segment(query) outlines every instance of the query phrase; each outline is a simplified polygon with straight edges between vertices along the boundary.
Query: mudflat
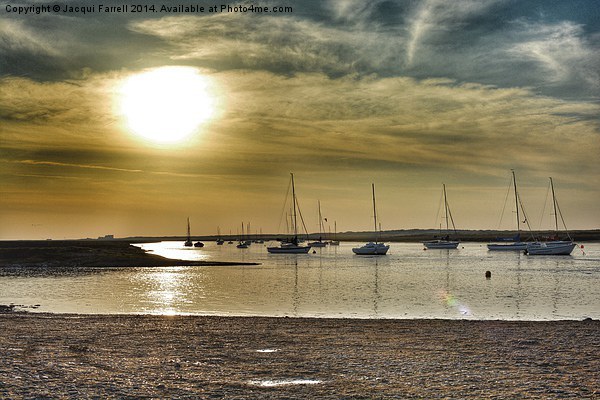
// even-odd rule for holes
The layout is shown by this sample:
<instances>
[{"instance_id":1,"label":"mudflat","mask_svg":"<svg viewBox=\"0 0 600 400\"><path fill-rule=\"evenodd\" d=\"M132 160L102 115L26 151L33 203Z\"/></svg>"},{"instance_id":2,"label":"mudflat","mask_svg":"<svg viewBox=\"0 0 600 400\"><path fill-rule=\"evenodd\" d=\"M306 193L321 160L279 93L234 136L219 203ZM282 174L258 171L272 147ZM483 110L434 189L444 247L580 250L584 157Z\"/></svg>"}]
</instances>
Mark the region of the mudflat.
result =
<instances>
[{"instance_id":1,"label":"mudflat","mask_svg":"<svg viewBox=\"0 0 600 400\"><path fill-rule=\"evenodd\" d=\"M108 315L62 315L6 312L0 315L0 398L226 398L230 399L267 398L305 399L310 398L454 398L559 398L600 399L600 322L591 320L538 322L426 320L375 320L189 316Z\"/></svg>"},{"instance_id":2,"label":"mudflat","mask_svg":"<svg viewBox=\"0 0 600 400\"><path fill-rule=\"evenodd\" d=\"M51 268L54 273L64 270L76 268L131 267L185 266L196 265L256 265L256 263L228 262L214 261L195 261L171 259L148 253L142 249L123 241L65 240L66 241L0 241L0 274L28 274L38 272L43 273L43 269Z\"/></svg>"}]
</instances>

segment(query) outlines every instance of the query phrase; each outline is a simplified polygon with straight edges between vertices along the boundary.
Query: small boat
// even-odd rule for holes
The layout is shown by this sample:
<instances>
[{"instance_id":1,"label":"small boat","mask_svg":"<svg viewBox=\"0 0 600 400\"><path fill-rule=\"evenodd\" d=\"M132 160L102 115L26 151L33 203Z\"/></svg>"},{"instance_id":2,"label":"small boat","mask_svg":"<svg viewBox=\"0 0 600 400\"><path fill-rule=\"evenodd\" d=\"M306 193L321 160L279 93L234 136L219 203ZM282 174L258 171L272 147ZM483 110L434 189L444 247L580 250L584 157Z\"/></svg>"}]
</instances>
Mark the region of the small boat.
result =
<instances>
[{"instance_id":1,"label":"small boat","mask_svg":"<svg viewBox=\"0 0 600 400\"><path fill-rule=\"evenodd\" d=\"M375 242L369 242L362 246L356 248L352 248L353 253L357 255L386 255L388 251L390 246L383 243L378 242L379 233L380 229L378 229L376 208L375 193L374 184L372 184L372 194L374 217L374 224L375 228L374 230L376 238Z\"/></svg>"},{"instance_id":2,"label":"small boat","mask_svg":"<svg viewBox=\"0 0 600 400\"><path fill-rule=\"evenodd\" d=\"M352 251L357 255L386 255L387 251L388 251L390 246L383 243L373 242L369 242L364 245L358 248L353 248Z\"/></svg>"},{"instance_id":3,"label":"small boat","mask_svg":"<svg viewBox=\"0 0 600 400\"><path fill-rule=\"evenodd\" d=\"M218 245L223 245L225 241L221 238L220 228L218 226L217 229L217 233L218 231L216 243Z\"/></svg>"},{"instance_id":4,"label":"small boat","mask_svg":"<svg viewBox=\"0 0 600 400\"><path fill-rule=\"evenodd\" d=\"M424 246L428 249L457 249L457 248L460 243L459 241L454 241L450 240L448 236L445 237L441 239L423 242Z\"/></svg>"},{"instance_id":5,"label":"small boat","mask_svg":"<svg viewBox=\"0 0 600 400\"><path fill-rule=\"evenodd\" d=\"M337 230L336 221L334 221L334 236L333 240L330 240L329 243L330 246L339 246L340 243L338 239L337 241Z\"/></svg>"},{"instance_id":6,"label":"small boat","mask_svg":"<svg viewBox=\"0 0 600 400\"><path fill-rule=\"evenodd\" d=\"M311 247L309 246L302 246L300 245L292 239L291 241L287 242L282 242L279 247L268 247L267 249L269 253L276 254L304 254L308 253Z\"/></svg>"},{"instance_id":7,"label":"small boat","mask_svg":"<svg viewBox=\"0 0 600 400\"><path fill-rule=\"evenodd\" d=\"M293 205L293 214L292 212L293 221L294 237L289 241L281 242L280 246L276 247L267 247L267 251L272 254L304 254L308 253L311 247L310 245L305 246L301 246L299 243L297 228L297 203L295 189L294 176L291 172L292 201Z\"/></svg>"},{"instance_id":8,"label":"small boat","mask_svg":"<svg viewBox=\"0 0 600 400\"><path fill-rule=\"evenodd\" d=\"M461 242L457 240L451 240L448 234L439 239L423 242L423 245L428 249L456 249ZM453 222L452 223L453 229L456 235L456 231L454 223L447 199L445 184L443 184L443 193L445 214L446 224L446 231L449 232L449 221ZM441 227L440 232L441 234Z\"/></svg>"},{"instance_id":9,"label":"small boat","mask_svg":"<svg viewBox=\"0 0 600 400\"><path fill-rule=\"evenodd\" d=\"M199 248L204 247L204 243L200 241L197 241L199 242L194 243L194 247Z\"/></svg>"},{"instance_id":10,"label":"small boat","mask_svg":"<svg viewBox=\"0 0 600 400\"><path fill-rule=\"evenodd\" d=\"M546 242L539 242L528 243L524 254L531 255L570 255L573 250L577 245L571 238L567 229L556 198L552 179L550 176L550 185L552 194L554 211L556 237L558 237L559 228L558 221L558 215L560 217L566 232L568 240L554 240Z\"/></svg>"},{"instance_id":11,"label":"small boat","mask_svg":"<svg viewBox=\"0 0 600 400\"><path fill-rule=\"evenodd\" d=\"M525 242L521 242L520 240L513 243L508 243L504 244L500 243L489 243L487 246L489 251L521 251L526 249L527 247L527 243Z\"/></svg>"},{"instance_id":12,"label":"small boat","mask_svg":"<svg viewBox=\"0 0 600 400\"><path fill-rule=\"evenodd\" d=\"M183 245L186 247L192 247L193 245L193 243L191 239L189 216L187 219L187 238Z\"/></svg>"},{"instance_id":13,"label":"small boat","mask_svg":"<svg viewBox=\"0 0 600 400\"><path fill-rule=\"evenodd\" d=\"M237 245L235 246L238 248L243 249L248 248L248 241L244 240L244 225L242 221L242 236Z\"/></svg>"},{"instance_id":14,"label":"small boat","mask_svg":"<svg viewBox=\"0 0 600 400\"><path fill-rule=\"evenodd\" d=\"M521 251L527 249L527 243L521 241L520 218L519 209L521 209L524 217L524 221L529 227L529 222L527 217L517 190L517 184L514 170L511 170L512 174L512 182L514 186L515 204L516 216L517 234L511 238L496 238L493 243L487 244L488 250L493 251Z\"/></svg>"},{"instance_id":15,"label":"small boat","mask_svg":"<svg viewBox=\"0 0 600 400\"><path fill-rule=\"evenodd\" d=\"M525 254L532 255L570 255L573 250L577 245L571 240L567 240L565 241L561 241L539 242L528 243L525 250Z\"/></svg>"},{"instance_id":16,"label":"small boat","mask_svg":"<svg viewBox=\"0 0 600 400\"><path fill-rule=\"evenodd\" d=\"M318 201L318 208L319 228L319 239L320 240L311 242L307 243L312 247L318 247L322 248L327 246L328 242L324 242L322 241L323 223L320 206L320 201Z\"/></svg>"}]
</instances>

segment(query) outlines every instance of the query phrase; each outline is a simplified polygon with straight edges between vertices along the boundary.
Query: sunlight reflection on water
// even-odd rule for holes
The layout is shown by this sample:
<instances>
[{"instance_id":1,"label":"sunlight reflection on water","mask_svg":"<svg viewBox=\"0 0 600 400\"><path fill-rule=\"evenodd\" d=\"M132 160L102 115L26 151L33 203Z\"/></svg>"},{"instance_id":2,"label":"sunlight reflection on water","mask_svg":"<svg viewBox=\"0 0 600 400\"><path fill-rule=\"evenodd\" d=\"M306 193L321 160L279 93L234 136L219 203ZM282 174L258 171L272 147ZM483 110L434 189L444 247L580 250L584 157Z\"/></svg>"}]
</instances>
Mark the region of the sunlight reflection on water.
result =
<instances>
[{"instance_id":1,"label":"sunlight reflection on water","mask_svg":"<svg viewBox=\"0 0 600 400\"><path fill-rule=\"evenodd\" d=\"M235 245L218 245L209 242L202 248L185 248L182 242L161 242L141 245L146 249L160 255L189 260L257 262L261 265L229 266L193 266L101 269L62 276L0 277L0 304L42 305L35 312L164 314L289 316L296 317L420 318L542 320L600 318L600 261L600 244L586 243L586 256L576 253L569 257L527 256L521 253L488 252L484 243L465 243L463 248L456 250L423 250L420 243L393 243L387 256L363 257L353 255L351 249L355 243L343 243L338 247L318 248L315 254L293 255L268 255L264 244L253 244L247 249L237 249ZM485 271L492 271L491 279L485 279Z\"/></svg>"}]
</instances>

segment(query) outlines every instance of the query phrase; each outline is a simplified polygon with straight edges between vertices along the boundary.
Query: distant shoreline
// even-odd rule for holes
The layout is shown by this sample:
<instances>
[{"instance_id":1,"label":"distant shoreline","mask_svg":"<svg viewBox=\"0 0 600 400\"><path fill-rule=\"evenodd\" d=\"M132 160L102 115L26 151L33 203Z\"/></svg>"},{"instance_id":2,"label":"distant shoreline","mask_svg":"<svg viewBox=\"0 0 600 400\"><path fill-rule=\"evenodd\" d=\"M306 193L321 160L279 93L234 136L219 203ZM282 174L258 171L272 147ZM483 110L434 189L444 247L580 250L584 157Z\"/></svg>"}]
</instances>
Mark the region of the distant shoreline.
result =
<instances>
[{"instance_id":1,"label":"distant shoreline","mask_svg":"<svg viewBox=\"0 0 600 400\"><path fill-rule=\"evenodd\" d=\"M420 242L428 240L440 235L439 230L429 229L408 229L406 230L394 230L382 231L379 237L381 241L390 242ZM451 237L456 237L465 242L489 242L499 237L513 237L516 232L511 230L457 230L457 235L451 234ZM355 232L351 231L334 234L321 234L322 240L336 240L350 242L370 241L374 239L374 232L366 231ZM135 237L116 238L111 240L124 241L131 243L138 243L164 241L186 241L186 236L133 236ZM593 229L589 230L577 230L569 231L569 235L576 241L591 242L600 241L600 229ZM248 235L247 240L276 240L289 236L284 234ZM521 234L522 239L529 241L532 235L539 238L553 234L553 232L545 231L524 232L524 230ZM218 239L217 235L197 235L191 239L210 242ZM309 233L308 240L319 240L319 233ZM230 235L222 235L221 239L237 241L237 237ZM559 232L560 237L566 237L565 232ZM101 239L85 239L89 240L103 240Z\"/></svg>"}]
</instances>

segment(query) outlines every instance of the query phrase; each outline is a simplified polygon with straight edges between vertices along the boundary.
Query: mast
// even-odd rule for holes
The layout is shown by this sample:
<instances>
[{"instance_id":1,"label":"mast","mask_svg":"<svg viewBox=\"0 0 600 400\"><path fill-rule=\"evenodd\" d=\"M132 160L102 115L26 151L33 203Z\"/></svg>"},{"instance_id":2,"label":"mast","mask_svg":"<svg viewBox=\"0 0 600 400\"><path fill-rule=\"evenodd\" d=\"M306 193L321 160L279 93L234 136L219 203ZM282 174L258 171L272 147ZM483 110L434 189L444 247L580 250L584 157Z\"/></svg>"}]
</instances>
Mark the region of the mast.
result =
<instances>
[{"instance_id":1,"label":"mast","mask_svg":"<svg viewBox=\"0 0 600 400\"><path fill-rule=\"evenodd\" d=\"M296 243L298 242L297 231L297 220L296 205L295 186L294 181L294 177L293 173L289 173L291 174L292 189L293 199L293 215L294 235L294 242Z\"/></svg>"},{"instance_id":2,"label":"mast","mask_svg":"<svg viewBox=\"0 0 600 400\"><path fill-rule=\"evenodd\" d=\"M551 190L552 190L553 203L555 222L555 227L556 233L558 236L558 216L557 211L555 194L552 177L550 177Z\"/></svg>"},{"instance_id":3,"label":"mast","mask_svg":"<svg viewBox=\"0 0 600 400\"><path fill-rule=\"evenodd\" d=\"M322 239L322 230L325 230L321 228L324 226L323 225L322 223L322 219L320 205L320 200L318 200L318 209L319 227L319 241L323 240Z\"/></svg>"},{"instance_id":4,"label":"mast","mask_svg":"<svg viewBox=\"0 0 600 400\"><path fill-rule=\"evenodd\" d=\"M374 183L372 183L372 198L373 202L374 218L374 228L376 235L375 241L377 244L379 236L377 228L377 219L376 208L375 203L376 205L375 198L375 194Z\"/></svg>"},{"instance_id":5,"label":"mast","mask_svg":"<svg viewBox=\"0 0 600 400\"><path fill-rule=\"evenodd\" d=\"M517 186L515 174L514 170L511 169L513 180L515 195L516 218L517 224L517 228L519 236L520 238L520 221L519 210L518 199Z\"/></svg>"},{"instance_id":6,"label":"mast","mask_svg":"<svg viewBox=\"0 0 600 400\"><path fill-rule=\"evenodd\" d=\"M445 184L443 184L443 189L445 208L445 216L447 229L445 230L449 231L448 211L448 204L446 195L446 191Z\"/></svg>"},{"instance_id":7,"label":"mast","mask_svg":"<svg viewBox=\"0 0 600 400\"><path fill-rule=\"evenodd\" d=\"M187 219L187 241L190 241L191 239L190 227L189 216Z\"/></svg>"}]
</instances>

